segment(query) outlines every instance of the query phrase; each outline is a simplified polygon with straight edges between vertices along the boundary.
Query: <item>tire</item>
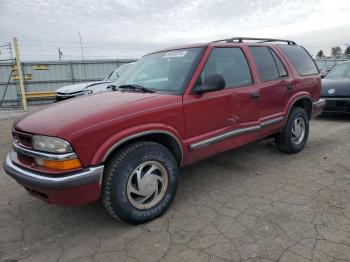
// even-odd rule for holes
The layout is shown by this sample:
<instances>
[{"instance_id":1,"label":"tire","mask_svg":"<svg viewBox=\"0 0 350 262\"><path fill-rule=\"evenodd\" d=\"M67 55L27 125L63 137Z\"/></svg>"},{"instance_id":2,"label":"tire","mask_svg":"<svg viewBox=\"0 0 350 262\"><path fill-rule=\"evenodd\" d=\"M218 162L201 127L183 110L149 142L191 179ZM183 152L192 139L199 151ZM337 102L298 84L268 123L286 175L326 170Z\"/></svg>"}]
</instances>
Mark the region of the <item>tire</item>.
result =
<instances>
[{"instance_id":1,"label":"tire","mask_svg":"<svg viewBox=\"0 0 350 262\"><path fill-rule=\"evenodd\" d=\"M306 112L303 108L299 107L292 108L285 126L281 133L277 134L276 139L276 144L279 150L286 153L292 154L300 152L304 147L307 141L309 132L309 120L308 116Z\"/></svg>"},{"instance_id":2,"label":"tire","mask_svg":"<svg viewBox=\"0 0 350 262\"><path fill-rule=\"evenodd\" d=\"M124 221L131 224L140 224L155 219L164 213L168 208L172 202L176 194L179 174L179 167L174 157L166 147L157 143L145 141L141 141L127 145L110 158L107 163L103 181L102 196L103 204L107 211L115 218L119 218Z\"/></svg>"}]
</instances>

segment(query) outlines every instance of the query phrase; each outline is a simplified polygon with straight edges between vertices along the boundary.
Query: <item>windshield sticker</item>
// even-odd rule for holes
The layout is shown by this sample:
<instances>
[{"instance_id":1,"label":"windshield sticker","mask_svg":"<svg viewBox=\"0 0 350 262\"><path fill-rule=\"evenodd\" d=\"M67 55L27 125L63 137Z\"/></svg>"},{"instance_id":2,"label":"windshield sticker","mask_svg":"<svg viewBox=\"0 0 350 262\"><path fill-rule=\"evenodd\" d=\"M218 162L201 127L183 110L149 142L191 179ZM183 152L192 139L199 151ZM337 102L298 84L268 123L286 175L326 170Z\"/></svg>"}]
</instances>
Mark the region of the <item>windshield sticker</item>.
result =
<instances>
[{"instance_id":1,"label":"windshield sticker","mask_svg":"<svg viewBox=\"0 0 350 262\"><path fill-rule=\"evenodd\" d=\"M168 53L167 51L163 57L164 58L169 58L180 57L184 57L186 55L187 51L169 51Z\"/></svg>"}]
</instances>

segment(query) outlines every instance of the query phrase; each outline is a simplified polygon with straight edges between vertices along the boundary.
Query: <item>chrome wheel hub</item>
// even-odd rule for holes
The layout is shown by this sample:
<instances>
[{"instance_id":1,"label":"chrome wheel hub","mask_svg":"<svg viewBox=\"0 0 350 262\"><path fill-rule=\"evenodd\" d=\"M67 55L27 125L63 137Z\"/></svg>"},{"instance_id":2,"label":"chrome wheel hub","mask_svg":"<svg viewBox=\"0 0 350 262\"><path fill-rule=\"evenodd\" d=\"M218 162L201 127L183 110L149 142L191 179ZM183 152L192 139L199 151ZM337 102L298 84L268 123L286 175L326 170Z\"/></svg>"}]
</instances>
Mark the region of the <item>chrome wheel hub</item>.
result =
<instances>
[{"instance_id":1,"label":"chrome wheel hub","mask_svg":"<svg viewBox=\"0 0 350 262\"><path fill-rule=\"evenodd\" d=\"M146 161L137 166L133 171L129 177L127 185L127 194L129 202L135 207L139 209L148 209L154 206L160 202L164 196L168 186L168 173L165 168L160 162L156 161Z\"/></svg>"},{"instance_id":2,"label":"chrome wheel hub","mask_svg":"<svg viewBox=\"0 0 350 262\"><path fill-rule=\"evenodd\" d=\"M305 132L306 128L305 120L301 117L297 117L294 121L292 127L292 132L291 136L292 142L296 145L297 145L301 144L305 136Z\"/></svg>"}]
</instances>

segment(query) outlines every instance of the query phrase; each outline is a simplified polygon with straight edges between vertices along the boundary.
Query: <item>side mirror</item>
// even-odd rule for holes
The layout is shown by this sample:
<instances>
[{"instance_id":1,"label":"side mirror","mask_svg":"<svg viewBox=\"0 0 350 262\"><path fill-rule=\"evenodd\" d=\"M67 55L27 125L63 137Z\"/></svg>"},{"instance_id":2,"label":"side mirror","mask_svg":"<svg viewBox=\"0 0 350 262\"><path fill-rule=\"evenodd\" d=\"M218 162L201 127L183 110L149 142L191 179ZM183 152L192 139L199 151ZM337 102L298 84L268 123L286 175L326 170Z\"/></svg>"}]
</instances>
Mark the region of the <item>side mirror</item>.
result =
<instances>
[{"instance_id":1,"label":"side mirror","mask_svg":"<svg viewBox=\"0 0 350 262\"><path fill-rule=\"evenodd\" d=\"M208 92L218 91L224 89L225 85L225 81L222 75L220 74L209 74L211 75L207 75L205 79L203 84L198 86L194 87L193 92L198 94L202 94Z\"/></svg>"}]
</instances>

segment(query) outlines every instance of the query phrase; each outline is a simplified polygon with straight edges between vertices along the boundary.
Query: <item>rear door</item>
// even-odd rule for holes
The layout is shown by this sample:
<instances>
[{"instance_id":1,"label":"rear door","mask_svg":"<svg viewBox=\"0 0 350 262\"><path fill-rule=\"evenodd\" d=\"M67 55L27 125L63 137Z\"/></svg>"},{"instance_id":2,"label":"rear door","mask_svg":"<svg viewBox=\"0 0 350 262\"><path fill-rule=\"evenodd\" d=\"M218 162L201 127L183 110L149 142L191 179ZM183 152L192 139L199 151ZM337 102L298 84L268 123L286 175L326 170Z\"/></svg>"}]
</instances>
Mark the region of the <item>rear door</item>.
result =
<instances>
[{"instance_id":1,"label":"rear door","mask_svg":"<svg viewBox=\"0 0 350 262\"><path fill-rule=\"evenodd\" d=\"M294 88L293 79L281 59L274 50L266 46L250 46L249 49L254 60L260 80L259 87L259 111L260 119L262 122L267 120L276 118L278 119L279 115L283 115L284 110L290 93L292 93Z\"/></svg>"}]
</instances>

